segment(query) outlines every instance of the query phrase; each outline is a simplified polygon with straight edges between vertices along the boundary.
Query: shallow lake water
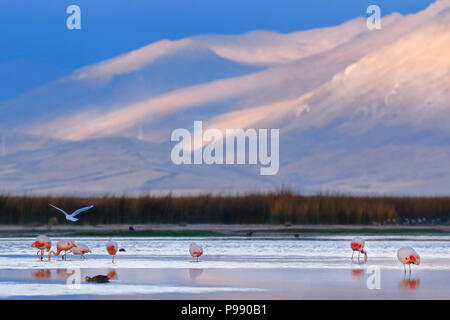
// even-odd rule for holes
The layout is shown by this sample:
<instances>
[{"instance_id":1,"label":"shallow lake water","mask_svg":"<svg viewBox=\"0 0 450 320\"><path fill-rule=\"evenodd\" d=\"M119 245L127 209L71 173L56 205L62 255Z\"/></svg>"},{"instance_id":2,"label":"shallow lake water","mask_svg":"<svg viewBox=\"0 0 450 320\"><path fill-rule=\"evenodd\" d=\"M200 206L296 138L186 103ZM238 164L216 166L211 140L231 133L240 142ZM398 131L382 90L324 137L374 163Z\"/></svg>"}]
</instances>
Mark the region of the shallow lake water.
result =
<instances>
[{"instance_id":1,"label":"shallow lake water","mask_svg":"<svg viewBox=\"0 0 450 320\"><path fill-rule=\"evenodd\" d=\"M363 298L357 290L362 290L369 295L365 298L375 297L373 291L367 291L367 277L376 269L381 270L382 282L387 297L397 298L402 289L414 289L418 292L433 294L450 299L450 236L434 235L364 236L369 259L367 264L359 263L356 254L354 260L350 259L352 254L349 243L353 235L311 236L297 238L274 236L260 237L150 238L114 238L125 252L117 253L114 265L104 246L109 238L95 237L71 238L77 243L87 244L93 252L84 260L69 253L67 262L53 256L52 261L39 261L35 249L30 247L35 238L0 238L0 298L63 298L134 297L141 296L149 298L159 297L238 298L323 298L343 297L337 292L348 289L358 297ZM397 260L396 253L401 246L413 246L421 256L421 265L412 267L412 275L404 274L403 267ZM106 284L84 283L84 276L109 273L112 282ZM204 247L204 254L198 263L188 253L189 243L194 241ZM76 275L81 282L79 286L69 285L77 283L71 275ZM52 241L53 247L61 237L53 237Z\"/></svg>"}]
</instances>

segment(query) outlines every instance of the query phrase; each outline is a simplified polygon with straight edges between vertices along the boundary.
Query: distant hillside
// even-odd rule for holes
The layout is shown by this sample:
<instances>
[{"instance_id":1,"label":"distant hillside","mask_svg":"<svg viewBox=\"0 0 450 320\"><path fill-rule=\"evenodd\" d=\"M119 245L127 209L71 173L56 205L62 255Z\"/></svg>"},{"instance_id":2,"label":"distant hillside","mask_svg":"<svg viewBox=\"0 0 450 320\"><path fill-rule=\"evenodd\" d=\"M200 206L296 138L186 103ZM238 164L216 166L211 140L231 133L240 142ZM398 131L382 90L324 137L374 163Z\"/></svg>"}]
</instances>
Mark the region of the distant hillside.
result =
<instances>
[{"instance_id":1,"label":"distant hillside","mask_svg":"<svg viewBox=\"0 0 450 320\"><path fill-rule=\"evenodd\" d=\"M262 31L233 36L205 35L173 41L163 40L106 61L81 68L62 78L49 82L10 100L0 102L0 133L6 152L0 159L0 191L11 193L94 195L124 193L134 195L144 192L186 194L210 192L225 193L272 190L284 186L307 193L324 191L382 195L447 195L450 191L450 59L446 53L450 52L450 0L441 0L419 13L405 16L394 14L383 18L381 30L368 31L365 18L361 17L335 27L284 34ZM260 176L257 166L175 166L170 162L171 132L177 128L192 129L194 120L203 120L205 128L280 128L280 170L276 176Z\"/></svg>"}]
</instances>

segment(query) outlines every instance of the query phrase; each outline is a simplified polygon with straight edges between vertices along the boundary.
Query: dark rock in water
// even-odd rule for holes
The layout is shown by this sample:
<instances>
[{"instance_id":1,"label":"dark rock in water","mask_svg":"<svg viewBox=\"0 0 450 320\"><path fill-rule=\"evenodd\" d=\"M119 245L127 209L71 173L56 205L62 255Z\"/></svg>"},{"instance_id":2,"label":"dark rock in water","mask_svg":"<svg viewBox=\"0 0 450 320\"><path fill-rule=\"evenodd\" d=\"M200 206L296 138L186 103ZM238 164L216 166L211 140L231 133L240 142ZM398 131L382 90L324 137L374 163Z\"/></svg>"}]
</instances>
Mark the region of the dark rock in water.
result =
<instances>
[{"instance_id":1,"label":"dark rock in water","mask_svg":"<svg viewBox=\"0 0 450 320\"><path fill-rule=\"evenodd\" d=\"M120 252L124 252L127 251L123 248L120 248L119 251Z\"/></svg>"},{"instance_id":2,"label":"dark rock in water","mask_svg":"<svg viewBox=\"0 0 450 320\"><path fill-rule=\"evenodd\" d=\"M295 236L294 234L295 238L299 238L299 234L295 234Z\"/></svg>"},{"instance_id":3,"label":"dark rock in water","mask_svg":"<svg viewBox=\"0 0 450 320\"><path fill-rule=\"evenodd\" d=\"M91 282L104 283L109 282L109 277L105 275L97 275L92 277L86 276L85 281L87 282Z\"/></svg>"},{"instance_id":4,"label":"dark rock in water","mask_svg":"<svg viewBox=\"0 0 450 320\"><path fill-rule=\"evenodd\" d=\"M134 227L133 226L129 226L129 231L135 231Z\"/></svg>"},{"instance_id":5,"label":"dark rock in water","mask_svg":"<svg viewBox=\"0 0 450 320\"><path fill-rule=\"evenodd\" d=\"M253 234L253 232L249 232L248 231L247 236L251 237Z\"/></svg>"}]
</instances>

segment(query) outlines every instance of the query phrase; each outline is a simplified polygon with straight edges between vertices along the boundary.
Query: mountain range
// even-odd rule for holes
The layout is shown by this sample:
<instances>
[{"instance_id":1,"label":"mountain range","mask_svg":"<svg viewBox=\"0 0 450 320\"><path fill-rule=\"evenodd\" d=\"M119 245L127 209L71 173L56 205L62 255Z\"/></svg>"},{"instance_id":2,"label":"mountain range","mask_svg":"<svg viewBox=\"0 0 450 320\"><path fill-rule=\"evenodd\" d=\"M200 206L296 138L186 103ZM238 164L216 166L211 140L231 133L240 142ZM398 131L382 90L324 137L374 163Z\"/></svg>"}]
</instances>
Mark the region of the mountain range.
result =
<instances>
[{"instance_id":1,"label":"mountain range","mask_svg":"<svg viewBox=\"0 0 450 320\"><path fill-rule=\"evenodd\" d=\"M162 40L117 57L78 69L69 74L40 65L45 83L32 87L33 79L24 79L22 92L16 88L8 94L0 95L0 192L16 194L27 192L39 194L89 194L190 193L209 192L226 193L273 190L285 186L304 192L338 192L368 194L448 195L450 183L450 0L439 0L423 11L408 15L393 14L382 18L381 30L369 30L363 16L337 26L285 34L266 31L255 31L240 35L202 35L174 41ZM177 128L192 129L194 120L202 120L205 128L275 128L280 129L280 170L276 176L260 176L258 166L232 165L173 165L170 159L172 131ZM7 76L0 77L1 83L7 83Z\"/></svg>"}]
</instances>

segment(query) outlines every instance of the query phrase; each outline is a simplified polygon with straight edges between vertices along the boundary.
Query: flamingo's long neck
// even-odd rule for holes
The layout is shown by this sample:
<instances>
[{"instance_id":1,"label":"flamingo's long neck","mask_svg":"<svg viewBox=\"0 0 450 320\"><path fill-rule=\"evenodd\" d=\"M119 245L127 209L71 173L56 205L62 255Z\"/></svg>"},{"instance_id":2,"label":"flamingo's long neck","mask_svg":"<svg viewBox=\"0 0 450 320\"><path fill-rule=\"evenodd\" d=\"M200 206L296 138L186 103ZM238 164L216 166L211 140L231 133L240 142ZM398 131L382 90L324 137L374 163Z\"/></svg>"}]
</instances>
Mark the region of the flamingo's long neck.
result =
<instances>
[{"instance_id":1,"label":"flamingo's long neck","mask_svg":"<svg viewBox=\"0 0 450 320\"><path fill-rule=\"evenodd\" d=\"M62 250L58 249L57 250L56 252L52 251L49 252L48 257L49 262L51 259L51 255L53 254L55 256L59 256L59 254L60 254Z\"/></svg>"}]
</instances>

